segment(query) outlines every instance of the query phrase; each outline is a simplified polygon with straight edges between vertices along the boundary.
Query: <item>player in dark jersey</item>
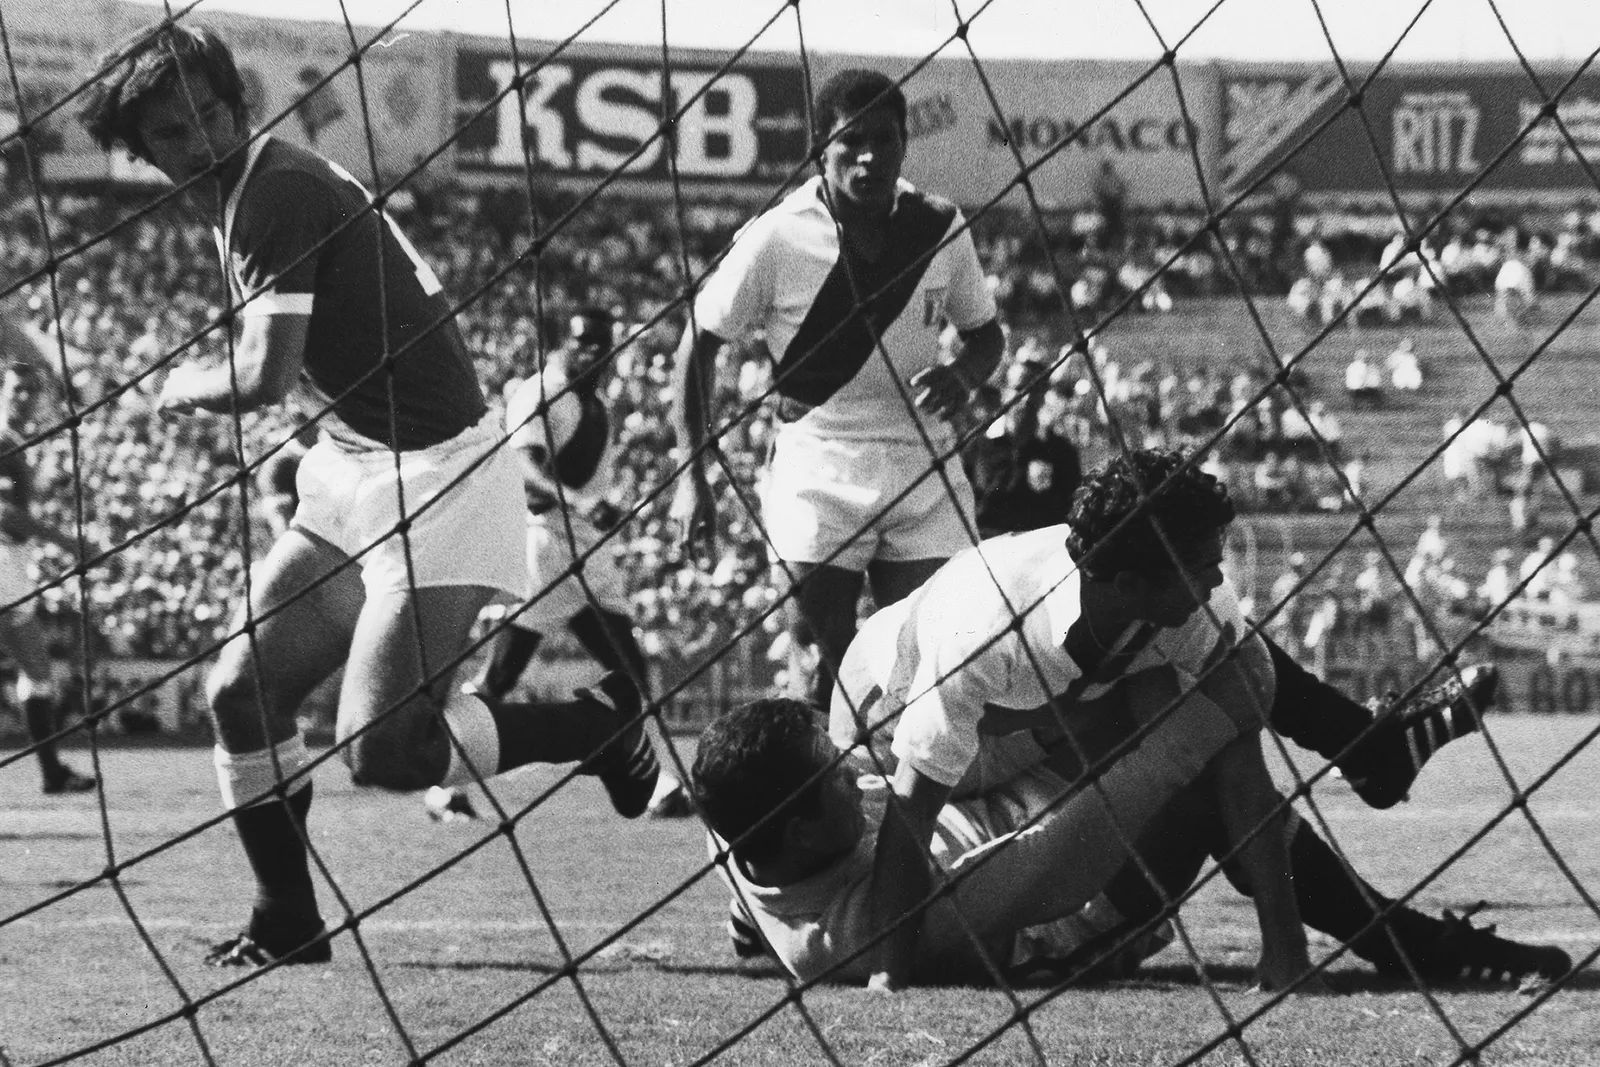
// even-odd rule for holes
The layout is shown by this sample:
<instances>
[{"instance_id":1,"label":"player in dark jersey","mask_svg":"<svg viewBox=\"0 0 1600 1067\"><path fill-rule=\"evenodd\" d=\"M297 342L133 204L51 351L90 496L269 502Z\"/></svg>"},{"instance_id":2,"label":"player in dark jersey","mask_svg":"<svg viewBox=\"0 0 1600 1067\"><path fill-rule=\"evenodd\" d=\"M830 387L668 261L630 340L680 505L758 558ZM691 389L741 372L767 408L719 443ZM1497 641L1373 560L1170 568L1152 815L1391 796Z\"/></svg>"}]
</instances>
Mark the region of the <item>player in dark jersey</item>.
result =
<instances>
[{"instance_id":1,"label":"player in dark jersey","mask_svg":"<svg viewBox=\"0 0 1600 1067\"><path fill-rule=\"evenodd\" d=\"M33 511L34 481L21 429L29 420L41 390L54 378L47 355L29 330L0 313L0 354L7 363L0 381L0 651L17 671L16 695L40 769L45 794L84 792L95 789L97 778L74 770L59 758L54 740L63 697L63 670L50 655L28 567L31 542L48 541L75 555L78 547L70 535L39 519Z\"/></svg>"},{"instance_id":2,"label":"player in dark jersey","mask_svg":"<svg viewBox=\"0 0 1600 1067\"><path fill-rule=\"evenodd\" d=\"M248 412L296 398L321 434L297 470L299 501L292 525L254 569L250 597L207 682L221 790L256 878L258 893L248 926L209 957L216 965L322 961L331 955L308 867L305 822L311 801L310 758L294 713L314 688L343 666L336 735L356 783L404 791L475 780L530 762L577 762L601 778L624 815L642 814L659 774L654 752L639 725L641 696L628 677L614 674L567 702L506 705L452 689L452 675L481 609L495 597L525 594L521 503L516 468L487 409L473 366L438 280L397 226L354 178L318 154L250 130L240 74L226 45L210 31L163 23L134 35L109 55L83 109L83 122L102 147L121 146L165 173L215 231L233 301L226 361L177 365L165 379L157 404L168 415Z\"/></svg>"}]
</instances>

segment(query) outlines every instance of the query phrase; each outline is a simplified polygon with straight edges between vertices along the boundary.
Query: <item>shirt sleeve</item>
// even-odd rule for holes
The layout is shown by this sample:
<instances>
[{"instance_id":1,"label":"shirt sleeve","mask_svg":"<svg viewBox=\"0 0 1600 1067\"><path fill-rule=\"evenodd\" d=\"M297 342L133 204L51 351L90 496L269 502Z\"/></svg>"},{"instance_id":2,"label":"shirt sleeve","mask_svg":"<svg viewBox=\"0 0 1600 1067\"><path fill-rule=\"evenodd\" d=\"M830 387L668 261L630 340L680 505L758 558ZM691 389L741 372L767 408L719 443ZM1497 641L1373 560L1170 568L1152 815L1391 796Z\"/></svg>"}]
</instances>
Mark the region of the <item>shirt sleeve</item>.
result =
<instances>
[{"instance_id":1,"label":"shirt sleeve","mask_svg":"<svg viewBox=\"0 0 1600 1067\"><path fill-rule=\"evenodd\" d=\"M774 259L777 240L773 223L769 216L758 216L736 235L725 257L706 281L695 300L695 314L698 327L726 340L743 339L763 326L773 304Z\"/></svg>"},{"instance_id":2,"label":"shirt sleeve","mask_svg":"<svg viewBox=\"0 0 1600 1067\"><path fill-rule=\"evenodd\" d=\"M241 292L241 315L311 314L321 247L345 220L330 190L308 175L289 172L270 172L249 177L230 239L231 267Z\"/></svg>"},{"instance_id":3,"label":"shirt sleeve","mask_svg":"<svg viewBox=\"0 0 1600 1067\"><path fill-rule=\"evenodd\" d=\"M970 622L992 617L969 597L937 598L960 609L960 618L930 609L913 611L900 632L895 675L885 687L885 702L903 708L892 746L893 754L929 779L954 788L979 754L980 725L987 701L1010 690L1014 634L999 635L994 627Z\"/></svg>"},{"instance_id":4,"label":"shirt sleeve","mask_svg":"<svg viewBox=\"0 0 1600 1067\"><path fill-rule=\"evenodd\" d=\"M964 216L958 213L952 225L961 230L946 248L951 261L951 274L944 307L946 318L959 330L972 330L984 325L997 317L997 308L989 288Z\"/></svg>"},{"instance_id":5,"label":"shirt sleeve","mask_svg":"<svg viewBox=\"0 0 1600 1067\"><path fill-rule=\"evenodd\" d=\"M515 390L507 400L506 423L510 446L522 449L533 449L547 455L564 446L574 434L580 415L580 402L568 388L564 376L552 374L527 380Z\"/></svg>"}]
</instances>

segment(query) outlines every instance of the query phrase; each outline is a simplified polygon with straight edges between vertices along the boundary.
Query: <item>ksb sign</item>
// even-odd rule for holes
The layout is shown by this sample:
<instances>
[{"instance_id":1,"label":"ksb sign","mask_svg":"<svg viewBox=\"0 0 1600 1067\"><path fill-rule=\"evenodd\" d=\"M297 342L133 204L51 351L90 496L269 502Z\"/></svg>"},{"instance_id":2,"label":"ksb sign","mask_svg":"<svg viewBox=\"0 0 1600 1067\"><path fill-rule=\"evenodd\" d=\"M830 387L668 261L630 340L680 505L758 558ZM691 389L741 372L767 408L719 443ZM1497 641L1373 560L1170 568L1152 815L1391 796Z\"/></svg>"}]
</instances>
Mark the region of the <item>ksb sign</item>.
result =
<instances>
[{"instance_id":1,"label":"ksb sign","mask_svg":"<svg viewBox=\"0 0 1600 1067\"><path fill-rule=\"evenodd\" d=\"M668 139L661 134L663 117L682 110L674 125L677 174L690 181L774 184L786 180L802 166L807 147L803 77L799 66L751 62L721 73L717 63L676 62L667 72L639 51L601 55L513 56L505 48L461 47L456 55L457 166L463 171L521 175L527 163L547 174L601 176L618 169L625 176L662 180L669 177Z\"/></svg>"}]
</instances>

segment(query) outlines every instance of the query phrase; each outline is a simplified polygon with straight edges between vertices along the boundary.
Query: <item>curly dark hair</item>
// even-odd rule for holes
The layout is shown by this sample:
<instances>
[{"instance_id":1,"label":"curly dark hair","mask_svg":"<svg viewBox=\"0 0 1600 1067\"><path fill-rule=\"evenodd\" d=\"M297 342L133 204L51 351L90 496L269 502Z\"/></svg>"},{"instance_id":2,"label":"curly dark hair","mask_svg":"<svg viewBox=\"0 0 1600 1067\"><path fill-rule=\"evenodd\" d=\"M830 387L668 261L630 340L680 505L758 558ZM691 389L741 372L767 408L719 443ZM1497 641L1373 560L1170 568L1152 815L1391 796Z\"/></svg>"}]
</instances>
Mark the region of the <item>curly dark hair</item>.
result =
<instances>
[{"instance_id":1,"label":"curly dark hair","mask_svg":"<svg viewBox=\"0 0 1600 1067\"><path fill-rule=\"evenodd\" d=\"M817 92L813 109L813 150L820 152L829 140L834 126L841 119L849 118L869 108L884 106L889 107L897 118L902 138L906 135L908 108L904 94L893 78L876 71L851 67L840 71L829 78Z\"/></svg>"},{"instance_id":2,"label":"curly dark hair","mask_svg":"<svg viewBox=\"0 0 1600 1067\"><path fill-rule=\"evenodd\" d=\"M1179 452L1147 449L1116 457L1088 476L1076 492L1069 516L1068 553L1086 577L1105 580L1124 570L1144 573L1175 568L1174 553L1185 559L1207 538L1221 534L1235 517L1235 509L1225 485Z\"/></svg>"},{"instance_id":3,"label":"curly dark hair","mask_svg":"<svg viewBox=\"0 0 1600 1067\"><path fill-rule=\"evenodd\" d=\"M700 736L692 774L695 802L713 831L728 842L749 835L732 849L741 860L758 862L775 856L781 848L785 826L792 817L814 817L821 809L821 784L815 757L818 728L817 713L809 703L789 698L763 698L721 715Z\"/></svg>"},{"instance_id":4,"label":"curly dark hair","mask_svg":"<svg viewBox=\"0 0 1600 1067\"><path fill-rule=\"evenodd\" d=\"M216 96L242 122L246 118L245 85L228 46L210 29L163 22L131 34L102 57L97 69L102 73L88 91L77 117L92 139L105 151L120 145L138 158L149 161L149 152L139 133L142 107L150 97L165 90L182 76L204 78Z\"/></svg>"}]
</instances>

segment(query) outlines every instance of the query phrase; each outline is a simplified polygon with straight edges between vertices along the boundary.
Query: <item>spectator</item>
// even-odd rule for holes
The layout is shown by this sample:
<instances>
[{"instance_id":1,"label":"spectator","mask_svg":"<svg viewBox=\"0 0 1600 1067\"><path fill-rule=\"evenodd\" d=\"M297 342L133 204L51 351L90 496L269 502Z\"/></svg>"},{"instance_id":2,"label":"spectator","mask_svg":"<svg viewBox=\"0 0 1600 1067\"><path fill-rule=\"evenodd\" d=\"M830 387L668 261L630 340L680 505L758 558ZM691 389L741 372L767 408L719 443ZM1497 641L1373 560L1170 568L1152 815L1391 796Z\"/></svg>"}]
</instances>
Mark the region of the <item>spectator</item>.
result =
<instances>
[{"instance_id":1,"label":"spectator","mask_svg":"<svg viewBox=\"0 0 1600 1067\"><path fill-rule=\"evenodd\" d=\"M1383 399L1383 381L1381 372L1372 360L1366 348L1358 348L1345 370L1344 383L1346 393L1356 408L1381 406Z\"/></svg>"},{"instance_id":2,"label":"spectator","mask_svg":"<svg viewBox=\"0 0 1600 1067\"><path fill-rule=\"evenodd\" d=\"M1415 344L1412 338L1406 337L1401 339L1397 346L1388 356L1385 361L1391 384L1397 393L1416 393L1423 383L1423 373L1420 360L1415 351Z\"/></svg>"}]
</instances>

